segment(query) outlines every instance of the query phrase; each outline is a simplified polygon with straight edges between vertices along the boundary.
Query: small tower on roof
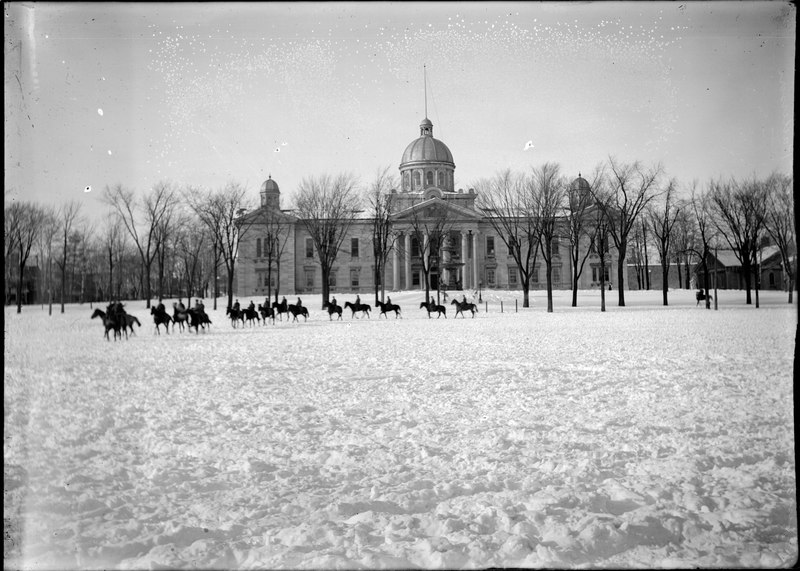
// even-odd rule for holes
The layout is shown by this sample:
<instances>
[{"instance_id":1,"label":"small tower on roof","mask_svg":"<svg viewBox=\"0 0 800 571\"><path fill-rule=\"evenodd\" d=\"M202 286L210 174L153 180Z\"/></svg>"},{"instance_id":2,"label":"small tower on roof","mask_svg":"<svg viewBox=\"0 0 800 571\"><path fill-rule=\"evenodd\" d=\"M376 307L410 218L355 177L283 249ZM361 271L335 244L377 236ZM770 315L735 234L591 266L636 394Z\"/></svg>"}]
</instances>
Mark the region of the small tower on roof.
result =
<instances>
[{"instance_id":1,"label":"small tower on roof","mask_svg":"<svg viewBox=\"0 0 800 571\"><path fill-rule=\"evenodd\" d=\"M260 192L261 202L261 207L272 210L280 210L280 192L278 184L271 178L271 173L268 179L262 184Z\"/></svg>"}]
</instances>

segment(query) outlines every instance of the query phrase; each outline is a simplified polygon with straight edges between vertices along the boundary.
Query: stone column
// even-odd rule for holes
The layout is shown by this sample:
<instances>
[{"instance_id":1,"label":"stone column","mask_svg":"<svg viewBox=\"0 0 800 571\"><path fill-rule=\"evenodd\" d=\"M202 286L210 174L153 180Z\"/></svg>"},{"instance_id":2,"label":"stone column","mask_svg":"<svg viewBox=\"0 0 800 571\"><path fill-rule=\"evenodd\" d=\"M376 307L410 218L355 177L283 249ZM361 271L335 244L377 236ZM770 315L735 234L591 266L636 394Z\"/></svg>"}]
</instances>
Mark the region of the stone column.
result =
<instances>
[{"instance_id":1,"label":"stone column","mask_svg":"<svg viewBox=\"0 0 800 571\"><path fill-rule=\"evenodd\" d=\"M405 259L405 270L406 290L411 290L412 286L411 263L411 245L412 239L411 232L405 232L405 251L404 255Z\"/></svg>"},{"instance_id":2,"label":"stone column","mask_svg":"<svg viewBox=\"0 0 800 571\"><path fill-rule=\"evenodd\" d=\"M429 246L429 237L426 232L423 236L423 247L421 253L423 257L427 257L429 264L431 257L428 250ZM424 291L425 286L423 282L424 280L420 278L420 289ZM424 264L424 258L423 261ZM429 270L430 273L430 267Z\"/></svg>"},{"instance_id":3,"label":"stone column","mask_svg":"<svg viewBox=\"0 0 800 571\"><path fill-rule=\"evenodd\" d=\"M442 250L441 254L442 268L440 272L440 281L443 277L444 283L449 285L450 281L450 273L448 269L444 266L451 261L449 247L450 249L450 242L451 242L449 234L444 237L442 241Z\"/></svg>"},{"instance_id":4,"label":"stone column","mask_svg":"<svg viewBox=\"0 0 800 571\"><path fill-rule=\"evenodd\" d=\"M477 289L479 282L478 261L478 257L477 253L478 251L477 246L479 238L479 231L475 230L473 233L473 278L472 287Z\"/></svg>"},{"instance_id":5,"label":"stone column","mask_svg":"<svg viewBox=\"0 0 800 571\"><path fill-rule=\"evenodd\" d=\"M400 263L399 258L399 243L400 235L397 235L394 242L393 247L393 290L397 292L400 288L400 277L399 273L400 269L399 267Z\"/></svg>"},{"instance_id":6,"label":"stone column","mask_svg":"<svg viewBox=\"0 0 800 571\"><path fill-rule=\"evenodd\" d=\"M467 269L468 251L467 232L461 231L461 256L462 267L461 274L462 288L467 290L468 286L468 273Z\"/></svg>"}]
</instances>

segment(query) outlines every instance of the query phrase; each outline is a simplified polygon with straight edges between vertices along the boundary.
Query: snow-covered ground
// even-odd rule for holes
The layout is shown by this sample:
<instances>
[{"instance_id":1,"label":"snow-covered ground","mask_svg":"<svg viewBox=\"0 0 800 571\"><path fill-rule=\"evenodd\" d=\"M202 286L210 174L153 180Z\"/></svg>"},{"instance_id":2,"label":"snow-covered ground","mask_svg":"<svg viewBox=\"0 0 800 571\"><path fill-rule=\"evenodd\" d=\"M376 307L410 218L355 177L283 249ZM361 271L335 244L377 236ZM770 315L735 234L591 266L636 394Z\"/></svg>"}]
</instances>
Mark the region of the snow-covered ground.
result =
<instances>
[{"instance_id":1,"label":"snow-covered ground","mask_svg":"<svg viewBox=\"0 0 800 571\"><path fill-rule=\"evenodd\" d=\"M556 292L555 313L546 314L544 293L534 292L532 309L514 311L514 293L486 291L477 317L437 319L419 309L419 291L391 295L404 309L403 319L352 319L348 309L341 322L331 322L319 308L319 296L303 296L312 316L305 322L232 329L221 302L209 332L156 335L143 301L126 303L143 325L129 341L107 342L87 303L50 316L40 306L5 309L4 471L7 569L313 568L648 567L790 567L797 559L797 518L792 377L797 311L782 292L761 292L761 309L745 306L743 291L720 292L720 311L695 308L694 292L671 291L669 307L661 307L661 292L626 292L627 308L616 307L617 291L607 293L608 312L599 313L599 292L581 292L578 308L570 308L570 292ZM355 296L338 294L340 305Z\"/></svg>"}]
</instances>

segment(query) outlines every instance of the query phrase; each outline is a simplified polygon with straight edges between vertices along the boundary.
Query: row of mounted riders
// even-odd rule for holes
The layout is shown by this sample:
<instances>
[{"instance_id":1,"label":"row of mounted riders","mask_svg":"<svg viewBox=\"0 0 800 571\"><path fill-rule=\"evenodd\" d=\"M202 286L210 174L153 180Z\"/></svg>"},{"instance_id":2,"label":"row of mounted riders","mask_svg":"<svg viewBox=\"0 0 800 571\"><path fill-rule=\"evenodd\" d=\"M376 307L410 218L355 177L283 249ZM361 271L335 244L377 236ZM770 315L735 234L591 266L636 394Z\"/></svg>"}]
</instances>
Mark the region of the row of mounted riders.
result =
<instances>
[{"instance_id":1,"label":"row of mounted riders","mask_svg":"<svg viewBox=\"0 0 800 571\"><path fill-rule=\"evenodd\" d=\"M252 300L247 308L241 309L238 301L225 311L235 328L240 320L242 324L272 320L277 316L282 320L282 314L291 315L295 322L300 315L307 321L309 314L299 297L296 304L289 304L284 296L281 302L259 304L257 310ZM162 324L168 334L170 324L179 326L182 332L187 326L199 334L199 329L204 329L213 323L205 312L203 303L198 300L194 307L186 308L181 301L173 303L173 315L168 314L163 303L150 308L158 334ZM113 331L115 340L124 334L127 340L129 330L133 335L135 325L141 326L141 322L134 316L126 312L121 302L111 302L105 312L98 308L94 310L91 318L101 318L105 329L105 338L110 340L109 332ZM343 309L352 309L351 317L357 318L357 314L366 315L369 319L372 308L369 304L360 303L360 295L355 302L345 302L343 307L338 305L335 297L323 305L332 321L334 314L341 320ZM429 302L420 302L420 309L427 309L429 319L432 313L436 313L437 317L446 316L446 306L436 304L432 296ZM391 298L387 297L387 302L377 302L381 315L388 318L387 313L395 312L395 318L402 317L400 306L391 302ZM465 295L463 301L452 300L451 305L456 306L456 317L466 311L471 312L473 319L478 310L476 304L467 302Z\"/></svg>"},{"instance_id":2,"label":"row of mounted riders","mask_svg":"<svg viewBox=\"0 0 800 571\"><path fill-rule=\"evenodd\" d=\"M226 314L231 318L232 324L235 328L240 320L242 324L264 321L265 325L269 318L274 323L276 315L282 320L282 314L292 315L292 321L297 321L298 316L303 316L306 321L309 315L306 307L302 305L302 300L298 297L297 303L289 304L284 296L281 302L273 302L270 306L266 299L264 304L258 304L257 309L252 300L247 308L241 309L238 300L232 307L227 309ZM359 295L354 302L346 301L343 307L338 304L335 297L323 304L323 309L328 311L330 321L335 314L340 321L344 309L351 309L351 318L358 318L358 314L364 315L369 318L372 310L372 305L361 303ZM379 317L383 316L388 318L387 313L395 312L395 318L402 317L400 306L391 302L391 298L387 297L387 302L376 302L380 312ZM456 317L466 311L471 312L473 319L478 310L475 304L467 302L465 295L462 302L453 298L451 304L456 306ZM420 303L420 309L426 309L430 318L432 313L436 313L437 317L446 316L446 306L436 304L432 296L429 302Z\"/></svg>"},{"instance_id":3,"label":"row of mounted riders","mask_svg":"<svg viewBox=\"0 0 800 571\"><path fill-rule=\"evenodd\" d=\"M164 325L167 332L169 332L169 324L178 325L182 331L188 326L190 331L193 327L197 333L213 323L205 312L203 303L198 300L195 306L187 309L182 302L173 303L173 316L168 314L163 303L159 303L157 306L151 307L151 311L157 331L160 335L160 325ZM134 316L126 312L121 302L111 302L105 312L98 308L92 314L91 319L100 317L105 328L105 338L110 340L109 332L113 331L115 340L123 335L128 338L128 328L134 334L134 324L141 327L141 322Z\"/></svg>"}]
</instances>

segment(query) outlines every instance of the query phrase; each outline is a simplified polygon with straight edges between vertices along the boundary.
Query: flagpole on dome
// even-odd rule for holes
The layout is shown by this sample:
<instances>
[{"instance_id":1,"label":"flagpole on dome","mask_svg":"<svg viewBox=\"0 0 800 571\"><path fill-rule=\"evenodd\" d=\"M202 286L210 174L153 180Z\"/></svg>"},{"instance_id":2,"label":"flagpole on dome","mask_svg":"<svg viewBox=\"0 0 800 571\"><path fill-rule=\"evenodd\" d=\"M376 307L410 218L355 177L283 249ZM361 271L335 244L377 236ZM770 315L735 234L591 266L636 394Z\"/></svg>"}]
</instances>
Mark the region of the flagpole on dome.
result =
<instances>
[{"instance_id":1,"label":"flagpole on dome","mask_svg":"<svg viewBox=\"0 0 800 571\"><path fill-rule=\"evenodd\" d=\"M427 118L427 87L426 68L426 64L423 64L424 82L424 102L425 118Z\"/></svg>"}]
</instances>

